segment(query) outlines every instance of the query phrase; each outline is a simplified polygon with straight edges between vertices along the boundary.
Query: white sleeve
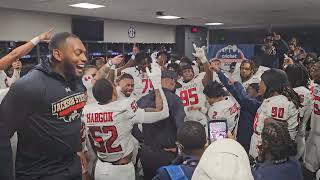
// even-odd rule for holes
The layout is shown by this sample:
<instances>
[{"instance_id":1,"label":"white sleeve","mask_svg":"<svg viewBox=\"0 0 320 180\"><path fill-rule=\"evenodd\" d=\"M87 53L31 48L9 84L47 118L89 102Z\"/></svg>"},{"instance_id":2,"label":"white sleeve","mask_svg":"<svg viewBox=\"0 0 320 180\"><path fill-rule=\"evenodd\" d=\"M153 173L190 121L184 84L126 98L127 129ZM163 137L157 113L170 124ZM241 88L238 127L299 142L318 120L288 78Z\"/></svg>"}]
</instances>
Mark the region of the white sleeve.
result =
<instances>
[{"instance_id":1,"label":"white sleeve","mask_svg":"<svg viewBox=\"0 0 320 180\"><path fill-rule=\"evenodd\" d=\"M4 88L6 89L0 89L0 103L1 103L3 99L9 90L9 88Z\"/></svg>"},{"instance_id":2,"label":"white sleeve","mask_svg":"<svg viewBox=\"0 0 320 180\"><path fill-rule=\"evenodd\" d=\"M195 80L196 82L201 81L203 80L206 74L206 72L202 72L198 74L195 78Z\"/></svg>"},{"instance_id":3,"label":"white sleeve","mask_svg":"<svg viewBox=\"0 0 320 180\"><path fill-rule=\"evenodd\" d=\"M6 78L8 79L8 83L10 87L14 82L20 78L20 70L14 70L13 74L11 78Z\"/></svg>"},{"instance_id":4,"label":"white sleeve","mask_svg":"<svg viewBox=\"0 0 320 180\"><path fill-rule=\"evenodd\" d=\"M80 130L81 140L82 152L86 152L88 151L87 144L86 146L87 142L87 133L88 129L85 124L82 118L81 127L81 132Z\"/></svg>"},{"instance_id":5,"label":"white sleeve","mask_svg":"<svg viewBox=\"0 0 320 180\"><path fill-rule=\"evenodd\" d=\"M128 68L126 68L121 71L121 74L131 74L132 70L131 69L133 68L130 67Z\"/></svg>"},{"instance_id":6,"label":"white sleeve","mask_svg":"<svg viewBox=\"0 0 320 180\"><path fill-rule=\"evenodd\" d=\"M159 112L145 112L145 110L140 108L139 109L134 100L133 104L131 104L131 108L129 108L129 111L131 111L132 122L135 124L140 123L154 123L161 120L165 119L169 117L169 110L167 100L161 87L160 89L159 89L163 102L163 110ZM136 109L135 111L135 107L132 108L132 106L134 106L136 105ZM132 113L133 111L134 115Z\"/></svg>"}]
</instances>

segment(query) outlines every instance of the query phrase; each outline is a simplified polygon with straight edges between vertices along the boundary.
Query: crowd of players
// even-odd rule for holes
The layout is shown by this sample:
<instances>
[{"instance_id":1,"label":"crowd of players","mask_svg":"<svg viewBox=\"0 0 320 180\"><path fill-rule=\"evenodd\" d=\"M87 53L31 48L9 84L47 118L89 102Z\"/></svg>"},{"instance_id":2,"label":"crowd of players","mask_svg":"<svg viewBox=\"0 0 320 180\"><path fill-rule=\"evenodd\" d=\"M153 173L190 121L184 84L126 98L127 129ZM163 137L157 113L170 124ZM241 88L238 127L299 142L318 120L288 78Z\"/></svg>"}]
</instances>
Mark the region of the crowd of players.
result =
<instances>
[{"instance_id":1,"label":"crowd of players","mask_svg":"<svg viewBox=\"0 0 320 180\"><path fill-rule=\"evenodd\" d=\"M204 49L194 45L194 60L184 57L178 59L169 57L165 50L148 54L140 51L138 45L133 46L133 54L128 62L124 62L124 55L119 55L110 59L98 58L93 61L87 59L85 47L78 37L69 33L58 33L52 36L52 32L48 31L37 36L27 43L15 49L0 60L0 100L2 100L0 108L0 179L33 180L66 180L89 179L102 180L153 179L157 180L176 179L214 180L225 179L290 180L315 179L320 167L320 63L313 53L307 54L292 41L288 53L283 53L283 60L272 62L260 61L260 67L250 60L245 60L240 63L231 63L228 70L221 69L221 61L217 59L208 60ZM50 59L44 60L26 75L19 79L22 64L18 60L29 52L42 40L49 40ZM229 137L209 143L208 120L226 119ZM276 55L276 49L273 45L273 41L280 41L281 37L276 34L265 40L266 44L262 49L268 55Z\"/></svg>"}]
</instances>

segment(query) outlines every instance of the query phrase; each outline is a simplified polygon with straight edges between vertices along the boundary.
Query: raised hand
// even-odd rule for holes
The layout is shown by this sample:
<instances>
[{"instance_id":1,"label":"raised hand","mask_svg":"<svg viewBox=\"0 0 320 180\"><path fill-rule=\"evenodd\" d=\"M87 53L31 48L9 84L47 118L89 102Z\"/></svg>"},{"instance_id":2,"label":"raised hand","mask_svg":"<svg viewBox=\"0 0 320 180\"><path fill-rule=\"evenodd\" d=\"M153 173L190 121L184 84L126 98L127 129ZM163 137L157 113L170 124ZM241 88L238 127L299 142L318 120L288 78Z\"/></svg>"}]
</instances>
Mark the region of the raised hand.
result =
<instances>
[{"instance_id":1,"label":"raised hand","mask_svg":"<svg viewBox=\"0 0 320 180\"><path fill-rule=\"evenodd\" d=\"M156 63L151 63L151 73L150 70L147 66L146 71L148 76L152 83L154 87L154 89L160 89L161 87L161 71L160 66Z\"/></svg>"},{"instance_id":2,"label":"raised hand","mask_svg":"<svg viewBox=\"0 0 320 180\"><path fill-rule=\"evenodd\" d=\"M52 33L54 28L49 29L51 30L42 33L38 36L41 41L46 40L50 40L51 36L52 38L53 33Z\"/></svg>"},{"instance_id":3,"label":"raised hand","mask_svg":"<svg viewBox=\"0 0 320 180\"><path fill-rule=\"evenodd\" d=\"M273 40L276 40L277 41L281 39L281 36L277 34L274 32L273 35Z\"/></svg>"},{"instance_id":4,"label":"raised hand","mask_svg":"<svg viewBox=\"0 0 320 180\"><path fill-rule=\"evenodd\" d=\"M124 60L124 56L122 55L118 55L116 56L111 59L111 63L114 65L118 65Z\"/></svg>"},{"instance_id":5,"label":"raised hand","mask_svg":"<svg viewBox=\"0 0 320 180\"><path fill-rule=\"evenodd\" d=\"M204 63L208 62L208 61L205 55L205 52L204 47L205 49L204 45L202 48L197 47L194 43L193 45L195 52L196 53L192 53L195 57L199 58L202 63Z\"/></svg>"},{"instance_id":6,"label":"raised hand","mask_svg":"<svg viewBox=\"0 0 320 180\"><path fill-rule=\"evenodd\" d=\"M284 63L283 64L284 68L290 64L294 64L294 63L293 59L289 57L285 54L284 55Z\"/></svg>"},{"instance_id":7,"label":"raised hand","mask_svg":"<svg viewBox=\"0 0 320 180\"><path fill-rule=\"evenodd\" d=\"M151 58L153 63L157 62L157 56L158 52L154 52L151 54Z\"/></svg>"},{"instance_id":8,"label":"raised hand","mask_svg":"<svg viewBox=\"0 0 320 180\"><path fill-rule=\"evenodd\" d=\"M22 69L22 65L21 61L17 60L19 61L16 61L12 63L12 67L17 70L21 70Z\"/></svg>"}]
</instances>

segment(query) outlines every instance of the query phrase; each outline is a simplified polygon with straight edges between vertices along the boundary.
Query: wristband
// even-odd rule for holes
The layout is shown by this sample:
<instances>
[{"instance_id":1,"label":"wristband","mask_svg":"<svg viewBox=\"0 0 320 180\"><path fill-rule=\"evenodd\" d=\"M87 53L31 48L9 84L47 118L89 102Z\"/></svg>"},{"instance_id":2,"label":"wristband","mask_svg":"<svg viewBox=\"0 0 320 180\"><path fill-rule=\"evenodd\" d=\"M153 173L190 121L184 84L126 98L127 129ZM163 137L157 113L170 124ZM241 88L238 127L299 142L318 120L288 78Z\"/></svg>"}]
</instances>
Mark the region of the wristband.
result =
<instances>
[{"instance_id":1,"label":"wristband","mask_svg":"<svg viewBox=\"0 0 320 180\"><path fill-rule=\"evenodd\" d=\"M35 47L40 41L40 39L38 36L34 38L30 41Z\"/></svg>"}]
</instances>

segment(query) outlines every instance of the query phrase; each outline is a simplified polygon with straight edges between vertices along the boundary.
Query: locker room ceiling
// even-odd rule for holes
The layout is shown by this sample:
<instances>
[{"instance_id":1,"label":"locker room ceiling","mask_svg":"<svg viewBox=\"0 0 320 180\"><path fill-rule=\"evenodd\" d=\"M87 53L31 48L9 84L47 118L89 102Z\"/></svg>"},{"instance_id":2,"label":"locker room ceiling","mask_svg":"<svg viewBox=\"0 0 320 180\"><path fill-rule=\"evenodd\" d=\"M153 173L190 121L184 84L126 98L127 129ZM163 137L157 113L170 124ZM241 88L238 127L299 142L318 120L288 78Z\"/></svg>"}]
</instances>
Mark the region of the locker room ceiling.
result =
<instances>
[{"instance_id":1,"label":"locker room ceiling","mask_svg":"<svg viewBox=\"0 0 320 180\"><path fill-rule=\"evenodd\" d=\"M207 22L221 22L225 25L213 28L234 28L257 27L281 26L300 25L299 26L320 24L320 17L318 14L320 7L320 0L192 0L103 0L0 0L0 7L15 9L38 11L75 15L88 16L111 19L143 22L160 24L181 25L195 25L202 26ZM103 5L107 7L92 10L69 7L68 5L82 2L91 3ZM155 11L164 11L165 14L183 17L185 19L171 20L161 20L155 18Z\"/></svg>"}]
</instances>

